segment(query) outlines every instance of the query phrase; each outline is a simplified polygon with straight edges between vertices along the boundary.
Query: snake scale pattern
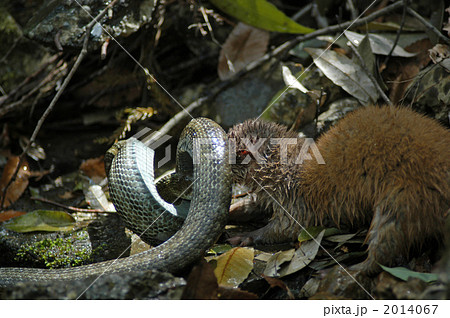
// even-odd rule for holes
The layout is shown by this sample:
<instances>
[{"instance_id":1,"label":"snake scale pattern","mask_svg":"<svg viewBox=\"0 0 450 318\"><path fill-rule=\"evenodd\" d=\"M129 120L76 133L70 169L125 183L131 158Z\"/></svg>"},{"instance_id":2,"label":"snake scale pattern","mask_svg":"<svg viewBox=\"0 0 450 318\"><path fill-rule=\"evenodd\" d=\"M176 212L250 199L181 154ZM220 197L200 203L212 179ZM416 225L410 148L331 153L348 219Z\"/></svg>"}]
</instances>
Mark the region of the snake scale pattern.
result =
<instances>
[{"instance_id":1,"label":"snake scale pattern","mask_svg":"<svg viewBox=\"0 0 450 318\"><path fill-rule=\"evenodd\" d=\"M223 129L214 121L204 118L192 119L183 131L177 149L177 171L193 179L193 195L188 215L180 229L169 239L160 245L147 251L124 258L71 268L55 269L13 268L0 268L0 286L10 286L22 282L72 281L107 274L154 269L172 272L178 272L201 257L206 249L210 248L221 233L226 223L231 196L231 169L229 163L227 137ZM175 208L161 199L156 190L153 178L153 151L133 137L118 144L112 148L116 155L109 164L109 184L112 201L127 225L137 234L141 234L145 241L162 241L180 226L182 219L173 216L176 212ZM203 140L199 146L194 153L195 140Z\"/></svg>"}]
</instances>

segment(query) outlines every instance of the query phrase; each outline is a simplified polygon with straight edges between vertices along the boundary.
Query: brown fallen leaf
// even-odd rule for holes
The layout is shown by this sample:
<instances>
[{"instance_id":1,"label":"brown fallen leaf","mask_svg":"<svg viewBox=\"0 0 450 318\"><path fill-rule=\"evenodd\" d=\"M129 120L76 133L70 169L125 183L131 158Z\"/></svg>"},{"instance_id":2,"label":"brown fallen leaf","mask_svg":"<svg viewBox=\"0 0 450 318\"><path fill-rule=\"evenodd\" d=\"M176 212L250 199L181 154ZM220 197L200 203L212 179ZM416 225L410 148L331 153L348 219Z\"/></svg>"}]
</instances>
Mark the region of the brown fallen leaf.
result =
<instances>
[{"instance_id":1,"label":"brown fallen leaf","mask_svg":"<svg viewBox=\"0 0 450 318\"><path fill-rule=\"evenodd\" d=\"M222 286L219 286L219 299L222 300L253 300L258 299L257 295L251 292L239 289L240 288L234 288Z\"/></svg>"},{"instance_id":2,"label":"brown fallen leaf","mask_svg":"<svg viewBox=\"0 0 450 318\"><path fill-rule=\"evenodd\" d=\"M3 222L15 217L20 216L26 214L26 212L21 211L9 210L0 213L0 222Z\"/></svg>"},{"instance_id":3,"label":"brown fallen leaf","mask_svg":"<svg viewBox=\"0 0 450 318\"><path fill-rule=\"evenodd\" d=\"M29 179L31 174L27 161L24 159L17 174L16 179L12 182L8 188L4 199L3 208L7 207L16 201L23 193L27 187L29 183ZM0 182L0 200L2 200L3 193L8 184L13 176L16 169L19 163L19 156L14 156L10 157L4 168Z\"/></svg>"},{"instance_id":4,"label":"brown fallen leaf","mask_svg":"<svg viewBox=\"0 0 450 318\"><path fill-rule=\"evenodd\" d=\"M80 165L80 169L84 174L90 178L96 183L102 180L107 177L106 176L104 161L104 156L100 156L100 157L88 159L85 161Z\"/></svg>"},{"instance_id":5,"label":"brown fallen leaf","mask_svg":"<svg viewBox=\"0 0 450 318\"><path fill-rule=\"evenodd\" d=\"M181 298L185 300L190 300L194 299L201 300L207 300L218 299L218 285L216 277L213 270L212 266L203 259L199 264L194 266L189 275L187 279L187 282Z\"/></svg>"},{"instance_id":6,"label":"brown fallen leaf","mask_svg":"<svg viewBox=\"0 0 450 318\"><path fill-rule=\"evenodd\" d=\"M290 300L291 299L295 299L294 295L292 293L286 284L280 279L267 276L263 274L262 275L262 276L269 284L271 288L273 288L278 287L284 290L287 294Z\"/></svg>"},{"instance_id":7,"label":"brown fallen leaf","mask_svg":"<svg viewBox=\"0 0 450 318\"><path fill-rule=\"evenodd\" d=\"M392 83L390 88L389 99L395 104L400 103L405 96L408 87L417 75L431 60L429 55L428 50L432 48L432 45L429 39L423 39L405 48L409 51L418 53L415 57L406 59L391 59L386 68L383 72L383 76L386 82Z\"/></svg>"},{"instance_id":8,"label":"brown fallen leaf","mask_svg":"<svg viewBox=\"0 0 450 318\"><path fill-rule=\"evenodd\" d=\"M74 192L69 191L65 191L67 192L62 193L64 194L58 195L59 198L64 199L71 199L75 197L73 193Z\"/></svg>"},{"instance_id":9,"label":"brown fallen leaf","mask_svg":"<svg viewBox=\"0 0 450 318\"><path fill-rule=\"evenodd\" d=\"M231 78L236 73L243 69L250 63L262 57L266 52L269 40L269 32L250 26L240 22L233 30L222 47L220 54L218 66L218 75L221 80L225 80Z\"/></svg>"},{"instance_id":10,"label":"brown fallen leaf","mask_svg":"<svg viewBox=\"0 0 450 318\"><path fill-rule=\"evenodd\" d=\"M231 287L236 287L246 279L253 268L254 250L253 248L240 247L236 247L221 255L216 258L217 262L217 265L214 271L216 277L219 284L220 285Z\"/></svg>"}]
</instances>

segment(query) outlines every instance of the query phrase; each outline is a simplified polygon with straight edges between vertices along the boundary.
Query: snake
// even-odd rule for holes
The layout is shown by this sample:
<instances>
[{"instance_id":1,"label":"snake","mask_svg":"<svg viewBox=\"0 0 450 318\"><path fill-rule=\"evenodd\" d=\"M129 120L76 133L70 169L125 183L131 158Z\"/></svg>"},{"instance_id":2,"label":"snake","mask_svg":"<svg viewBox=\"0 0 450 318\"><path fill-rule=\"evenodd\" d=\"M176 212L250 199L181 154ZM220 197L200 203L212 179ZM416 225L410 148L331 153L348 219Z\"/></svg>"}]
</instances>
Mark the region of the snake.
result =
<instances>
[{"instance_id":1,"label":"snake","mask_svg":"<svg viewBox=\"0 0 450 318\"><path fill-rule=\"evenodd\" d=\"M205 251L215 243L226 225L231 196L231 170L229 162L228 142L226 133L215 121L205 118L195 118L190 121L181 134L177 147L176 166L177 179L192 179L192 200L185 220L182 212L178 212L177 208L161 198L155 185L153 168L154 152L142 142L133 137L115 144L105 156L105 166L107 171L110 195L118 213L124 220L127 226L146 241L165 241L159 245L141 253L122 258L70 268L50 269L11 267L0 268L0 287L11 286L21 282L47 283L53 281L70 281L98 277L105 274L116 274L149 270L157 270L176 273L184 269L202 257ZM177 231L169 239L165 240L173 231Z\"/></svg>"}]
</instances>

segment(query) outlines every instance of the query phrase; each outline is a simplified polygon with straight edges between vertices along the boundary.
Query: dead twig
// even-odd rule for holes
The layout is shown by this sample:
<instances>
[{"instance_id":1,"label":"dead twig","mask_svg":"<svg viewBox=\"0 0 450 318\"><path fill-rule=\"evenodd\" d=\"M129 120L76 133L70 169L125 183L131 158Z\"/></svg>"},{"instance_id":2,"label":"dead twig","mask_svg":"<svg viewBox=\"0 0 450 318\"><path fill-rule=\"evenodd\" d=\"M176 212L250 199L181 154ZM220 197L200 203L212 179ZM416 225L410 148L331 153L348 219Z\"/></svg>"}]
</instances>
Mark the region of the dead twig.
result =
<instances>
[{"instance_id":1,"label":"dead twig","mask_svg":"<svg viewBox=\"0 0 450 318\"><path fill-rule=\"evenodd\" d=\"M37 92L39 92L44 86L53 81L57 81L60 77L64 76L61 74L66 70L67 66L64 62L62 65L59 65L61 61L59 61L56 65L54 70L48 73L41 82L40 82L29 91L25 94L19 100L6 105L0 109L0 118L4 115L17 107L21 107L25 102L28 99Z\"/></svg>"},{"instance_id":2,"label":"dead twig","mask_svg":"<svg viewBox=\"0 0 450 318\"><path fill-rule=\"evenodd\" d=\"M5 111L5 108L11 108L10 104L3 106L2 105L11 100L17 95L19 91L29 84L34 87L37 86L41 86L40 82L36 85L31 85L30 82L34 79L38 77L48 66L56 62L61 55L60 53L59 53L52 56L35 72L26 78L10 92L6 96L2 96L0 100L0 117L6 114L10 109L7 111ZM55 63L58 64L59 62Z\"/></svg>"},{"instance_id":3,"label":"dead twig","mask_svg":"<svg viewBox=\"0 0 450 318\"><path fill-rule=\"evenodd\" d=\"M12 182L16 179L18 172L27 152L32 144L34 143L37 136L44 122L52 110L67 86L73 76L77 70L87 53L87 49L89 41L89 36L91 32L92 27L107 13L109 9L115 5L118 0L114 0L104 8L86 27L85 37L84 39L83 46L72 68L64 80L60 88L53 98L49 105L39 120L26 146L21 154L19 158L19 162L15 171L11 179L10 179L3 192L2 199L0 205L0 209L3 209L3 206L7 191Z\"/></svg>"},{"instance_id":4,"label":"dead twig","mask_svg":"<svg viewBox=\"0 0 450 318\"><path fill-rule=\"evenodd\" d=\"M407 6L409 4L409 0L403 0L404 3L402 15L402 18L399 29L397 31L396 37L392 47L390 51L384 60L383 65L386 66L397 44L401 33L402 32L405 21Z\"/></svg>"},{"instance_id":5,"label":"dead twig","mask_svg":"<svg viewBox=\"0 0 450 318\"><path fill-rule=\"evenodd\" d=\"M176 114L165 124L158 130L159 133L164 134L168 134L170 130L176 126L179 122L187 117L188 117L190 112L206 103L206 101L208 101L212 99L213 95L209 95L209 96L199 98L194 102L189 105L181 111Z\"/></svg>"},{"instance_id":6,"label":"dead twig","mask_svg":"<svg viewBox=\"0 0 450 318\"><path fill-rule=\"evenodd\" d=\"M420 15L415 11L409 7L407 8L407 12L418 20L429 30L434 33L447 44L450 45L450 39L445 36L437 29Z\"/></svg>"},{"instance_id":7,"label":"dead twig","mask_svg":"<svg viewBox=\"0 0 450 318\"><path fill-rule=\"evenodd\" d=\"M116 213L97 209L87 209L70 206L65 205L48 199L37 197L31 197L31 200L39 201L45 203L49 204L75 212L79 212L96 213Z\"/></svg>"},{"instance_id":8,"label":"dead twig","mask_svg":"<svg viewBox=\"0 0 450 318\"><path fill-rule=\"evenodd\" d=\"M340 32L350 27L356 27L364 25L380 17L391 13L403 6L403 1L398 1L389 6L372 13L365 17L352 21L345 22L323 28L307 34L299 36L292 40L285 43L277 48L272 52L272 56L287 52L301 42L314 38L318 36L333 33ZM262 57L265 58L266 56Z\"/></svg>"}]
</instances>

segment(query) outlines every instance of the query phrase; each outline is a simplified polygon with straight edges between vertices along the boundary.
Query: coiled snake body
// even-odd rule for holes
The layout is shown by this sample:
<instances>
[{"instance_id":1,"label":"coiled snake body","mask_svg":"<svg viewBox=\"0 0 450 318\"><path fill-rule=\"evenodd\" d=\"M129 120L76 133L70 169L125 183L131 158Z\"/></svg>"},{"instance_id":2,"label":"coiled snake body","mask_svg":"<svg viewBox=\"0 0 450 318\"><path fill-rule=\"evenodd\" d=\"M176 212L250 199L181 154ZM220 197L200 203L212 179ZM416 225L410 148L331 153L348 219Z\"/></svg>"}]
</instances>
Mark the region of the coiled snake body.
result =
<instances>
[{"instance_id":1,"label":"coiled snake body","mask_svg":"<svg viewBox=\"0 0 450 318\"><path fill-rule=\"evenodd\" d=\"M211 120L204 118L197 118L190 122L181 135L177 150L177 171L193 178L193 194L189 212L185 221L179 230L166 242L148 251L125 258L71 268L57 269L11 268L0 268L0 286L6 286L25 281L43 282L65 280L76 280L105 274L127 272L151 269L157 269L176 273L202 256L205 250L211 247L220 234L226 223L231 196L231 173L228 157L228 147L226 134L220 126ZM170 214L176 213L174 207L163 201L159 196L153 182L153 151L134 138L130 138L114 147L117 153L110 164L109 181L111 197L119 213L124 216L125 222L138 235L143 233L144 240L151 241L164 240L182 221ZM146 224L140 222L151 222Z\"/></svg>"}]
</instances>

